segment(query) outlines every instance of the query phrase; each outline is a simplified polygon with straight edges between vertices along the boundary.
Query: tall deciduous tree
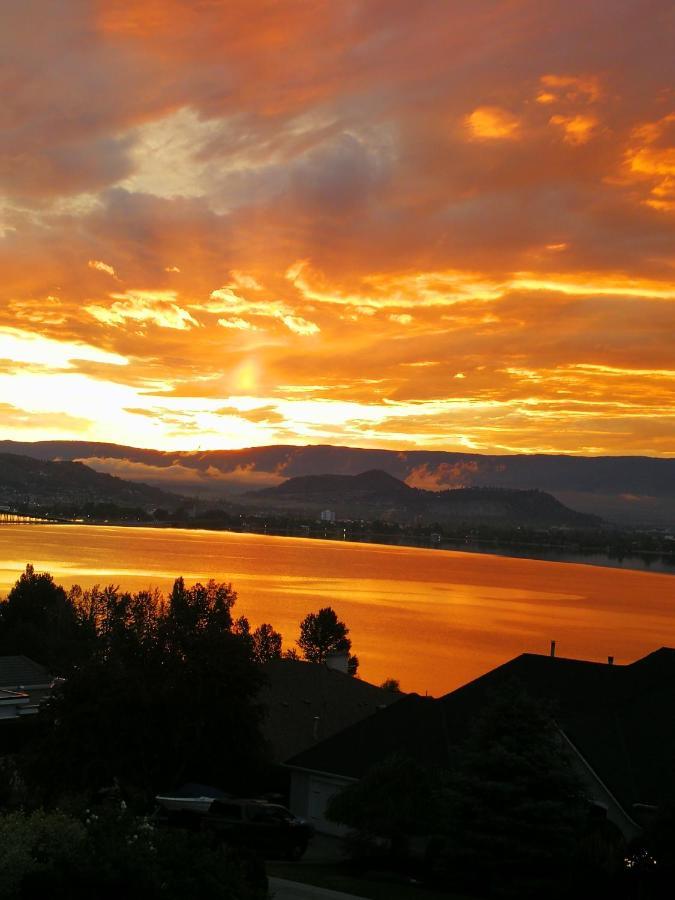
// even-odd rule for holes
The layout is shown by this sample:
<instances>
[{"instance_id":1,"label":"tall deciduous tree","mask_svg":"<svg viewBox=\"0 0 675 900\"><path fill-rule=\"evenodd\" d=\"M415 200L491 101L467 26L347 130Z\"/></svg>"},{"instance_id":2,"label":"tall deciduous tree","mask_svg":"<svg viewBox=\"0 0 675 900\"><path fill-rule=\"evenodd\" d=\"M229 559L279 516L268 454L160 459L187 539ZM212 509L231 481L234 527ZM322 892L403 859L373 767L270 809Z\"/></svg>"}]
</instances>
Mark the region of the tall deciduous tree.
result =
<instances>
[{"instance_id":1,"label":"tall deciduous tree","mask_svg":"<svg viewBox=\"0 0 675 900\"><path fill-rule=\"evenodd\" d=\"M32 772L58 790L92 789L110 784L116 776L122 784L148 794L159 789L169 789L187 780L241 787L263 759L263 744L259 729L261 712L256 699L264 677L252 658L251 641L234 630L231 611L237 597L230 585L213 582L188 587L178 578L166 603L160 595L121 593L113 587L85 592L79 599L80 616L94 636L94 653L67 678L41 717L42 740L36 744Z\"/></svg>"},{"instance_id":2,"label":"tall deciduous tree","mask_svg":"<svg viewBox=\"0 0 675 900\"><path fill-rule=\"evenodd\" d=\"M339 620L335 611L330 607L320 608L318 613L309 613L300 624L300 637L297 642L302 651L305 658L310 662L321 663L325 662L327 655L333 653L344 653L348 655L348 669L350 674L355 675L358 667L358 658L349 654L351 647L351 641L348 636L349 630L343 621Z\"/></svg>"},{"instance_id":3,"label":"tall deciduous tree","mask_svg":"<svg viewBox=\"0 0 675 900\"><path fill-rule=\"evenodd\" d=\"M272 625L263 622L251 635L253 646L253 655L256 661L261 664L265 663L273 659L281 658L282 652L282 635L273 629Z\"/></svg>"}]
</instances>

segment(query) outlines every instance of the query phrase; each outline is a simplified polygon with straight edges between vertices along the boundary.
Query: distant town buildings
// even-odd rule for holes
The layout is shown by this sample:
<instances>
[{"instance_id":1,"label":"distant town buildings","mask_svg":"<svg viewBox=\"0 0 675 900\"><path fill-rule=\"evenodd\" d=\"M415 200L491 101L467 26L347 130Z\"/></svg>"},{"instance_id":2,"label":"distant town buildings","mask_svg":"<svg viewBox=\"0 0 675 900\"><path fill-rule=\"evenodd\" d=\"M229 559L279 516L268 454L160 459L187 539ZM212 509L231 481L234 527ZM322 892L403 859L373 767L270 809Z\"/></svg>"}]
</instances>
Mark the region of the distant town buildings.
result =
<instances>
[{"instance_id":1,"label":"distant town buildings","mask_svg":"<svg viewBox=\"0 0 675 900\"><path fill-rule=\"evenodd\" d=\"M336 515L334 510L329 509L321 510L320 516L320 520L323 522L334 523L336 520Z\"/></svg>"}]
</instances>

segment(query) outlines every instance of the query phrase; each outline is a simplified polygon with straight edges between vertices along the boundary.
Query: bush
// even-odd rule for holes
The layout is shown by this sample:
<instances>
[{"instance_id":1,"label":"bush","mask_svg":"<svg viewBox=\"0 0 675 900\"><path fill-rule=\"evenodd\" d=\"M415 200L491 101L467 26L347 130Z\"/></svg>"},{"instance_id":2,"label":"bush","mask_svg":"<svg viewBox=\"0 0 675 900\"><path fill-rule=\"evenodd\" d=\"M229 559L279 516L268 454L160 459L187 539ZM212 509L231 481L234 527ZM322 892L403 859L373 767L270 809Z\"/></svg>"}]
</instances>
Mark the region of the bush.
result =
<instances>
[{"instance_id":1,"label":"bush","mask_svg":"<svg viewBox=\"0 0 675 900\"><path fill-rule=\"evenodd\" d=\"M47 812L40 810L29 814L18 812L0 817L0 897L10 900L43 900L44 896L56 900L134 898L177 900L193 896L205 900L260 900L267 896L266 878L261 864L239 855L210 847L202 835L156 828L150 821L132 816L120 809L103 808L94 812L87 810L83 819L59 811Z\"/></svg>"}]
</instances>

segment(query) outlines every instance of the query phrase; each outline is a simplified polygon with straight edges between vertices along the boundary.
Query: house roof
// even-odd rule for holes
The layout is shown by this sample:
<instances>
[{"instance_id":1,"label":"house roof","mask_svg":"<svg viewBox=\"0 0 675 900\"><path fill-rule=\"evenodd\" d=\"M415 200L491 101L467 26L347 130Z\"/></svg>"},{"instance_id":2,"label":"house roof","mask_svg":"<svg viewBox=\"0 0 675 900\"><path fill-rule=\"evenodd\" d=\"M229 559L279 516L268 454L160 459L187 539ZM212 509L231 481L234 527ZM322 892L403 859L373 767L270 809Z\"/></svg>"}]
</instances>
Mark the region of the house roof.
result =
<instances>
[{"instance_id":1,"label":"house roof","mask_svg":"<svg viewBox=\"0 0 675 900\"><path fill-rule=\"evenodd\" d=\"M426 763L448 764L452 746L460 743L493 691L510 683L547 704L556 722L627 811L636 803L658 804L666 793L675 794L675 715L675 649L663 648L631 664L613 665L529 654L522 655L437 700L412 696L287 761L289 765L358 778L369 768L396 750Z\"/></svg>"},{"instance_id":2,"label":"house roof","mask_svg":"<svg viewBox=\"0 0 675 900\"><path fill-rule=\"evenodd\" d=\"M442 705L430 698L411 693L397 703L378 712L286 761L289 766L336 774L350 778L359 778L371 767L393 753L398 752L429 764L447 765L450 742L445 727Z\"/></svg>"},{"instance_id":3,"label":"house roof","mask_svg":"<svg viewBox=\"0 0 675 900\"><path fill-rule=\"evenodd\" d=\"M52 679L47 669L26 656L20 655L13 656L0 656L0 688L12 690L26 687L49 684Z\"/></svg>"},{"instance_id":4,"label":"house roof","mask_svg":"<svg viewBox=\"0 0 675 900\"><path fill-rule=\"evenodd\" d=\"M16 705L28 702L28 693L11 691L0 689L0 705Z\"/></svg>"},{"instance_id":5,"label":"house roof","mask_svg":"<svg viewBox=\"0 0 675 900\"><path fill-rule=\"evenodd\" d=\"M271 747L274 761L281 761L310 747L374 713L381 707L385 707L399 700L402 695L376 686L323 665L288 659L277 659L265 664L267 683L261 692L260 699L266 710L263 732Z\"/></svg>"}]
</instances>

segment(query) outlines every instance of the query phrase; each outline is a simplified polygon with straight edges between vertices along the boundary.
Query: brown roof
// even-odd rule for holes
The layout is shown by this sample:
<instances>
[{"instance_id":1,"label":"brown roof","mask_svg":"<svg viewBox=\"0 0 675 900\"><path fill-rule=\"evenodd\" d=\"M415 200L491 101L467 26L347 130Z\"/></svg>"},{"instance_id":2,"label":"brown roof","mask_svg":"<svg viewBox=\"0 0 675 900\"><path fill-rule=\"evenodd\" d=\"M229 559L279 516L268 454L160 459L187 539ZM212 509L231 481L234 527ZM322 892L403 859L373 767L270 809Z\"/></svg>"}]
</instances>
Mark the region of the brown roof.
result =
<instances>
[{"instance_id":1,"label":"brown roof","mask_svg":"<svg viewBox=\"0 0 675 900\"><path fill-rule=\"evenodd\" d=\"M268 682L259 699L267 709L262 731L271 746L274 762L282 761L312 746L398 700L401 694L380 688L362 680L329 668L324 665L289 659L277 659L265 665Z\"/></svg>"}]
</instances>

